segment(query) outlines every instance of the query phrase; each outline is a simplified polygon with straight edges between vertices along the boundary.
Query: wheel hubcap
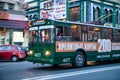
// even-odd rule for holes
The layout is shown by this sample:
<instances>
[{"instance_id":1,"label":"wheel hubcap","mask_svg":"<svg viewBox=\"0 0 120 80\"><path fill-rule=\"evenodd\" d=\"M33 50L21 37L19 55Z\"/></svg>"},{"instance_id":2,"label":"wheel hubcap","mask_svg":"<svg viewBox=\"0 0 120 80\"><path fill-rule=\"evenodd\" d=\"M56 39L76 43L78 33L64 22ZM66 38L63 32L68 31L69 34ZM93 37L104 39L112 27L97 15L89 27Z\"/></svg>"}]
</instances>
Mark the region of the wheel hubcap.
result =
<instances>
[{"instance_id":1,"label":"wheel hubcap","mask_svg":"<svg viewBox=\"0 0 120 80\"><path fill-rule=\"evenodd\" d=\"M17 61L17 57L13 57L12 60L13 61Z\"/></svg>"},{"instance_id":2,"label":"wheel hubcap","mask_svg":"<svg viewBox=\"0 0 120 80\"><path fill-rule=\"evenodd\" d=\"M83 63L83 57L80 55L79 54L76 58L76 62L78 65L82 65Z\"/></svg>"}]
</instances>

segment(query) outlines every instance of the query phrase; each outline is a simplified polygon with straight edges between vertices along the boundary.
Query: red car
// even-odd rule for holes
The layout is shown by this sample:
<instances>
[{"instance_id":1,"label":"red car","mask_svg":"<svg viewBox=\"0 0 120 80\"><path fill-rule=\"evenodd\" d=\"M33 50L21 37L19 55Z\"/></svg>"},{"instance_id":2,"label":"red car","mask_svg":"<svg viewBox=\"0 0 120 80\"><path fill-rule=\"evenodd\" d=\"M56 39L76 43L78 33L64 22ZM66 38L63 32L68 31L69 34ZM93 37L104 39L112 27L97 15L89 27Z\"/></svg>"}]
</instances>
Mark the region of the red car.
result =
<instances>
[{"instance_id":1,"label":"red car","mask_svg":"<svg viewBox=\"0 0 120 80\"><path fill-rule=\"evenodd\" d=\"M16 62L16 61L25 59L26 55L26 54L23 48L19 46L13 45L1 45L0 48L0 60L10 60L14 62Z\"/></svg>"}]
</instances>

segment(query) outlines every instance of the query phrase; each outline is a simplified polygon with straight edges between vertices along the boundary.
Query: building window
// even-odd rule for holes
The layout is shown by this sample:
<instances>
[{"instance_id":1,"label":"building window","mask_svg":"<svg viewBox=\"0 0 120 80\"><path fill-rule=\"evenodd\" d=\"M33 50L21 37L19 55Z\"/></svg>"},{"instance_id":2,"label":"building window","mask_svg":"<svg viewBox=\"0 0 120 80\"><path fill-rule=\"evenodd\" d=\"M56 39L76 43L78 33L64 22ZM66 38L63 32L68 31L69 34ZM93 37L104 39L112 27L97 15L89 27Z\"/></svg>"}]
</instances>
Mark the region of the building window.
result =
<instances>
[{"instance_id":1,"label":"building window","mask_svg":"<svg viewBox=\"0 0 120 80\"><path fill-rule=\"evenodd\" d=\"M112 19L113 13L112 15L112 10L110 10L109 13L109 22L112 23Z\"/></svg>"},{"instance_id":2,"label":"building window","mask_svg":"<svg viewBox=\"0 0 120 80\"><path fill-rule=\"evenodd\" d=\"M45 2L44 5L44 9L48 9L53 7L51 6L54 6L54 1L52 0L53 1Z\"/></svg>"},{"instance_id":3,"label":"building window","mask_svg":"<svg viewBox=\"0 0 120 80\"><path fill-rule=\"evenodd\" d=\"M74 21L79 21L80 20L79 15L80 17L80 7L73 7L75 8L70 8L69 11L70 11L69 14L69 20Z\"/></svg>"},{"instance_id":4,"label":"building window","mask_svg":"<svg viewBox=\"0 0 120 80\"><path fill-rule=\"evenodd\" d=\"M119 15L119 12L117 10L116 15L116 24L120 23L118 21L119 17L118 19Z\"/></svg>"},{"instance_id":5,"label":"building window","mask_svg":"<svg viewBox=\"0 0 120 80\"><path fill-rule=\"evenodd\" d=\"M95 20L95 7L93 7L93 20Z\"/></svg>"},{"instance_id":6,"label":"building window","mask_svg":"<svg viewBox=\"0 0 120 80\"><path fill-rule=\"evenodd\" d=\"M100 17L100 10L98 6L95 11L95 20L98 20Z\"/></svg>"},{"instance_id":7,"label":"building window","mask_svg":"<svg viewBox=\"0 0 120 80\"><path fill-rule=\"evenodd\" d=\"M9 10L13 10L14 8L14 4L9 3L8 6L9 4Z\"/></svg>"},{"instance_id":8,"label":"building window","mask_svg":"<svg viewBox=\"0 0 120 80\"><path fill-rule=\"evenodd\" d=\"M23 36L23 32L21 31L22 32L18 31L14 31L13 34L13 42L23 42L24 40Z\"/></svg>"},{"instance_id":9,"label":"building window","mask_svg":"<svg viewBox=\"0 0 120 80\"><path fill-rule=\"evenodd\" d=\"M0 2L0 9L4 9L4 2Z\"/></svg>"},{"instance_id":10,"label":"building window","mask_svg":"<svg viewBox=\"0 0 120 80\"><path fill-rule=\"evenodd\" d=\"M108 22L108 17L110 16L108 15L108 10L107 9L104 10L104 17L103 16L105 22ZM108 17L107 16L108 16Z\"/></svg>"}]
</instances>

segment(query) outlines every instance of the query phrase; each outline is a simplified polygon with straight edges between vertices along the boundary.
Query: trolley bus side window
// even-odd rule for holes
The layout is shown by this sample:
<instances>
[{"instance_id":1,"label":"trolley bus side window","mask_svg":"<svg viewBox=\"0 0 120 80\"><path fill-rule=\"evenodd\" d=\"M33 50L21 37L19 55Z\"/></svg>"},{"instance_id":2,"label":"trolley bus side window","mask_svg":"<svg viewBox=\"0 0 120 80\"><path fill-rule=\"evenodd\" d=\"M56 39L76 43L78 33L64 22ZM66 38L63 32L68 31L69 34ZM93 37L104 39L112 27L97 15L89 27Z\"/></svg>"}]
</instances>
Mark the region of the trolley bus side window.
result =
<instances>
[{"instance_id":1,"label":"trolley bus side window","mask_svg":"<svg viewBox=\"0 0 120 80\"><path fill-rule=\"evenodd\" d=\"M72 40L75 41L87 41L87 27L85 26L77 25L73 25L72 28Z\"/></svg>"},{"instance_id":2,"label":"trolley bus side window","mask_svg":"<svg viewBox=\"0 0 120 80\"><path fill-rule=\"evenodd\" d=\"M56 26L56 40L59 41L71 41L72 40L71 35L71 27L67 26Z\"/></svg>"},{"instance_id":3,"label":"trolley bus side window","mask_svg":"<svg viewBox=\"0 0 120 80\"><path fill-rule=\"evenodd\" d=\"M96 40L100 39L100 28L98 27L90 27L89 25L88 30L88 41L98 41Z\"/></svg>"},{"instance_id":4,"label":"trolley bus side window","mask_svg":"<svg viewBox=\"0 0 120 80\"><path fill-rule=\"evenodd\" d=\"M102 28L102 39L108 39L112 40L112 29L108 28Z\"/></svg>"},{"instance_id":5,"label":"trolley bus side window","mask_svg":"<svg viewBox=\"0 0 120 80\"><path fill-rule=\"evenodd\" d=\"M113 41L118 42L120 42L120 30L114 29L113 32Z\"/></svg>"}]
</instances>

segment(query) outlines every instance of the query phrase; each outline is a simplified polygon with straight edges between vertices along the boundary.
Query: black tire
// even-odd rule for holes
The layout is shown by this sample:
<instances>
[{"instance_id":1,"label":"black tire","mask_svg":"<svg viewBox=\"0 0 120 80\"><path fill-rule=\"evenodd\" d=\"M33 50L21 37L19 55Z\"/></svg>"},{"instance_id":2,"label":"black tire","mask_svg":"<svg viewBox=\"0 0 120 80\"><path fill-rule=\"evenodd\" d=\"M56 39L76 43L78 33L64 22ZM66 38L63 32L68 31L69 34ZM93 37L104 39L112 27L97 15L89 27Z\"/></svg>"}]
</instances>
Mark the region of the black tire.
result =
<instances>
[{"instance_id":1,"label":"black tire","mask_svg":"<svg viewBox=\"0 0 120 80\"><path fill-rule=\"evenodd\" d=\"M82 53L84 52L78 51L75 53L74 62L72 65L75 67L79 67L78 68L85 66L86 62L85 55Z\"/></svg>"},{"instance_id":2,"label":"black tire","mask_svg":"<svg viewBox=\"0 0 120 80\"><path fill-rule=\"evenodd\" d=\"M12 56L11 61L15 62L19 60L18 59L17 56Z\"/></svg>"}]
</instances>

